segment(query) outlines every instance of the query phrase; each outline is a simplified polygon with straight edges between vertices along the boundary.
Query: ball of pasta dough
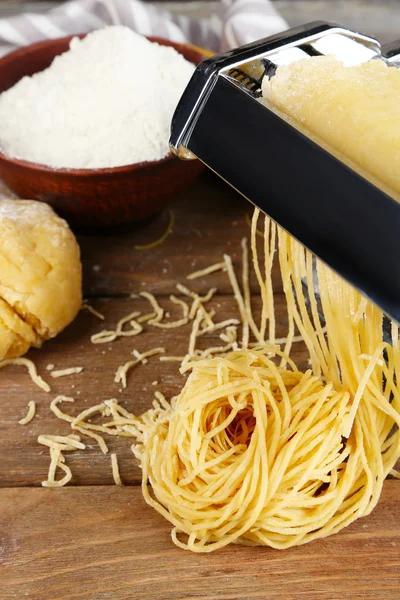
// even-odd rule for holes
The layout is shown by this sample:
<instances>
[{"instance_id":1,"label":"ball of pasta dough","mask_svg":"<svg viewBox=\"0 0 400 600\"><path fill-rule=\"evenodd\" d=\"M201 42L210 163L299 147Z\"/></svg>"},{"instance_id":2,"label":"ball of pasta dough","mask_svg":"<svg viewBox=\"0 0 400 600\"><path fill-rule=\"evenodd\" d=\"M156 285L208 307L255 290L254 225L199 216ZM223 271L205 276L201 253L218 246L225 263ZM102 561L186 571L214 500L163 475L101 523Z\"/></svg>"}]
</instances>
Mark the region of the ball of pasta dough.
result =
<instances>
[{"instance_id":1,"label":"ball of pasta dough","mask_svg":"<svg viewBox=\"0 0 400 600\"><path fill-rule=\"evenodd\" d=\"M40 347L44 341L55 336L73 320L80 308L82 300L81 284L82 272L79 247L75 238L65 221L56 215L50 206L40 202L24 200L0 200L0 359L17 357L25 353L31 346Z\"/></svg>"}]
</instances>

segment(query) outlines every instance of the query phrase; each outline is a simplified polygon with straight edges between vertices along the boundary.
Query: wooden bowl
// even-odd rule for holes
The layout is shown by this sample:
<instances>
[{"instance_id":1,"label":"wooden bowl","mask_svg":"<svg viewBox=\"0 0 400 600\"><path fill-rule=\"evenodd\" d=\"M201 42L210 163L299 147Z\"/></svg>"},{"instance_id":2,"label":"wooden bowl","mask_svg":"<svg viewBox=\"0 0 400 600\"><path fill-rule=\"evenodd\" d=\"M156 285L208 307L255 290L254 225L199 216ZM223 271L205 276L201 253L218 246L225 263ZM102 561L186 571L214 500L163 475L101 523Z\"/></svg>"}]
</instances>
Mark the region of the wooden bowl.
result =
<instances>
[{"instance_id":1,"label":"wooden bowl","mask_svg":"<svg viewBox=\"0 0 400 600\"><path fill-rule=\"evenodd\" d=\"M73 225L96 227L109 227L125 225L148 218L163 209L167 203L192 182L199 175L203 168L201 161L181 161L170 155L160 161L139 163L115 168L89 169L65 169L48 167L35 163L10 157L0 151L0 176L10 189L21 198L41 200L51 205ZM7 90L20 80L23 76L31 75L48 67L56 56L68 50L70 41L73 36L63 38L43 41L15 51L0 60L0 92ZM192 63L197 64L205 58L200 50L189 45L175 43L159 38L149 37L148 39L174 48Z\"/></svg>"}]
</instances>

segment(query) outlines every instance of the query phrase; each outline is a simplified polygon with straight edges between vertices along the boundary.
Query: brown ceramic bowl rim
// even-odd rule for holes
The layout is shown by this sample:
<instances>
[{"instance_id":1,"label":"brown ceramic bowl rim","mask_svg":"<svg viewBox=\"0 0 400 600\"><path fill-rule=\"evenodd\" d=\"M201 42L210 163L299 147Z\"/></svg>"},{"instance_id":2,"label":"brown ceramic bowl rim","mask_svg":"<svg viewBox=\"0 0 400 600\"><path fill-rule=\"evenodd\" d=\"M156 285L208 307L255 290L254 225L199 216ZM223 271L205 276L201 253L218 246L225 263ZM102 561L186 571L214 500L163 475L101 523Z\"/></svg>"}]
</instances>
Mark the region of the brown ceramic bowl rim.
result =
<instances>
[{"instance_id":1,"label":"brown ceramic bowl rim","mask_svg":"<svg viewBox=\"0 0 400 600\"><path fill-rule=\"evenodd\" d=\"M97 175L108 175L139 171L144 168L161 165L175 159L171 153L159 160L155 161L146 161L114 167L96 168L61 168L49 166L11 156L0 150L0 159L11 164L35 171L49 173L79 177L83 177ZM70 41L74 38L83 38L89 33L81 33L62 37L43 40L39 41L15 50L0 59L0 70L6 62L11 62L21 54L31 53L44 46L48 46L55 42L65 42ZM181 48L191 49L191 44L174 42L166 39L154 36L144 36L150 41L164 45L168 45L174 48L178 52L182 55ZM200 49L194 47L192 49L205 58L201 53Z\"/></svg>"}]
</instances>

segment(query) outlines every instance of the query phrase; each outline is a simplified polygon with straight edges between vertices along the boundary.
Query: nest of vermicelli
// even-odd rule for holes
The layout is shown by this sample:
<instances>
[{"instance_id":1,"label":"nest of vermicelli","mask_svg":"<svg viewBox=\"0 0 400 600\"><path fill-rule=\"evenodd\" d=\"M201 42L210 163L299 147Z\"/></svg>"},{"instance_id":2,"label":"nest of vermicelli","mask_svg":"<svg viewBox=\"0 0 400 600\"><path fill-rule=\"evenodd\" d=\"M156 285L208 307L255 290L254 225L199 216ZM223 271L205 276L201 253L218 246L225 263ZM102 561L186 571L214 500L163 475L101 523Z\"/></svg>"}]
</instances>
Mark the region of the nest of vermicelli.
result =
<instances>
[{"instance_id":1,"label":"nest of vermicelli","mask_svg":"<svg viewBox=\"0 0 400 600\"><path fill-rule=\"evenodd\" d=\"M194 551L205 552L236 542L284 548L300 544L335 533L356 519L369 513L378 501L384 480L400 455L400 397L396 382L400 368L400 356L397 325L391 324L391 344L382 341L382 312L317 260L317 269L320 307L314 293L314 272L312 256L285 232L279 231L279 261L287 307L288 331L284 351L274 344L275 320L271 273L274 251L275 228L268 222L264 231L265 277L261 274L255 240L258 215L256 211L252 228L253 262L264 300L260 326L255 326L248 301L241 304L248 313L247 321L260 343L268 330L270 340L254 348L245 348L222 357L188 362L183 369L191 371L186 384L171 406L165 405L145 413L136 424L139 443L134 448L143 468L143 491L146 501L173 523L173 540L177 545ZM302 336L308 351L311 369L300 372L289 355L296 327ZM308 299L304 295L303 282L308 281ZM324 326L322 326L319 307L323 310Z\"/></svg>"}]
</instances>

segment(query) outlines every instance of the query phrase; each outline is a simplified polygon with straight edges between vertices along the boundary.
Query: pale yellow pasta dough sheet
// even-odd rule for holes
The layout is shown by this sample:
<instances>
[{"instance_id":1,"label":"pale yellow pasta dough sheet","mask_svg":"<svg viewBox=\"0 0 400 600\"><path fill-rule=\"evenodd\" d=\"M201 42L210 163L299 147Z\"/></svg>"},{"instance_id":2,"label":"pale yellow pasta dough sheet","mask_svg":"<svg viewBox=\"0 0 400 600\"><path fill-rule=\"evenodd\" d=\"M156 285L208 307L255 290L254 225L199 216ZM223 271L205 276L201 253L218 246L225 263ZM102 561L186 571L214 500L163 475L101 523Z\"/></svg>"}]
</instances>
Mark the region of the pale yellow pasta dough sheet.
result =
<instances>
[{"instance_id":1,"label":"pale yellow pasta dough sheet","mask_svg":"<svg viewBox=\"0 0 400 600\"><path fill-rule=\"evenodd\" d=\"M264 98L287 115L305 131L325 142L326 145L347 159L351 166L358 166L363 174L367 173L372 182L377 184L393 196L399 198L400 192L400 70L386 65L382 60L375 60L348 68L331 56L309 58L278 68L276 74L270 80L264 78L262 87Z\"/></svg>"}]
</instances>

